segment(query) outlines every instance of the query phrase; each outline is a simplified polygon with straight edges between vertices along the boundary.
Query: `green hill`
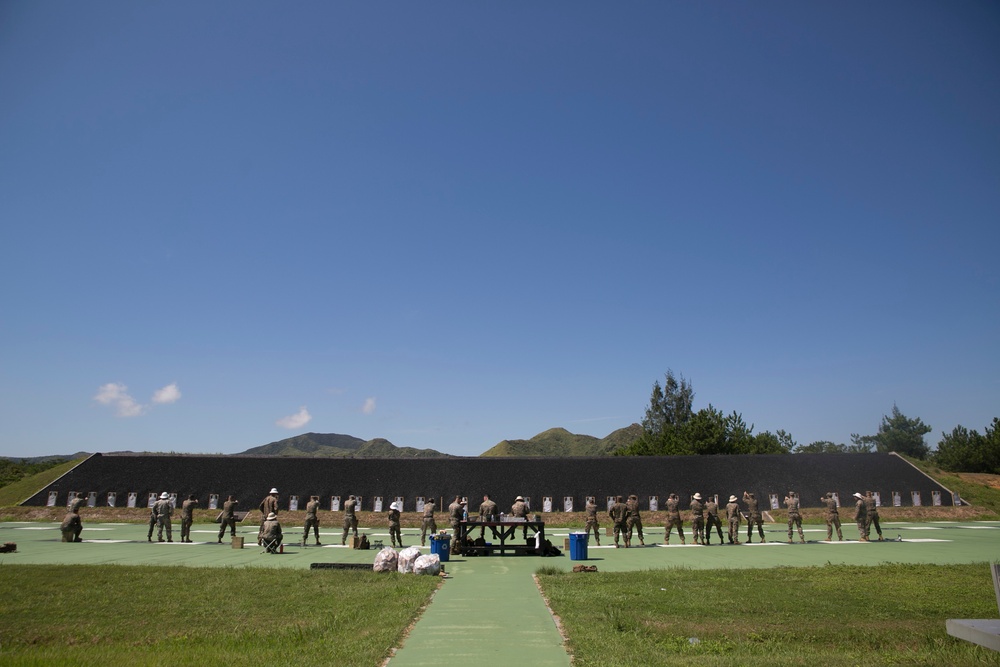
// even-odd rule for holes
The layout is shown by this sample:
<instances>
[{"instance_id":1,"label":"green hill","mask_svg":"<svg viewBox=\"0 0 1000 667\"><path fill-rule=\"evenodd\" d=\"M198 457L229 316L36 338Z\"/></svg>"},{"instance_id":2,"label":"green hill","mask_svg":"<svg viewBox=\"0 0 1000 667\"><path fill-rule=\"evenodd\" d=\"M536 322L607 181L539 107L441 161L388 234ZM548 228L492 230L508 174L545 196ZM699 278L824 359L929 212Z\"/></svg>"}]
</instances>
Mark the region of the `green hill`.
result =
<instances>
[{"instance_id":1,"label":"green hill","mask_svg":"<svg viewBox=\"0 0 1000 667\"><path fill-rule=\"evenodd\" d=\"M408 447L397 447L387 440L381 438L365 441L349 435L335 434L307 433L249 449L237 455L245 456L333 457L356 458L400 458L445 457L451 456L432 449L419 449Z\"/></svg>"},{"instance_id":2,"label":"green hill","mask_svg":"<svg viewBox=\"0 0 1000 667\"><path fill-rule=\"evenodd\" d=\"M385 439L378 438L365 442L354 455L356 457L408 458L430 458L451 457L453 456L431 449L420 449L409 447L398 447Z\"/></svg>"},{"instance_id":3,"label":"green hill","mask_svg":"<svg viewBox=\"0 0 1000 667\"><path fill-rule=\"evenodd\" d=\"M608 455L617 448L630 444L643 433L640 424L633 424L627 427L616 430L604 438L598 438L588 435L574 434L562 428L549 429L527 440L504 440L482 454L483 457L517 457L540 456L550 457L571 456L601 456Z\"/></svg>"},{"instance_id":4,"label":"green hill","mask_svg":"<svg viewBox=\"0 0 1000 667\"><path fill-rule=\"evenodd\" d=\"M0 487L0 506L13 506L32 496L82 462L87 457L83 457L60 464L41 472L23 478Z\"/></svg>"}]
</instances>

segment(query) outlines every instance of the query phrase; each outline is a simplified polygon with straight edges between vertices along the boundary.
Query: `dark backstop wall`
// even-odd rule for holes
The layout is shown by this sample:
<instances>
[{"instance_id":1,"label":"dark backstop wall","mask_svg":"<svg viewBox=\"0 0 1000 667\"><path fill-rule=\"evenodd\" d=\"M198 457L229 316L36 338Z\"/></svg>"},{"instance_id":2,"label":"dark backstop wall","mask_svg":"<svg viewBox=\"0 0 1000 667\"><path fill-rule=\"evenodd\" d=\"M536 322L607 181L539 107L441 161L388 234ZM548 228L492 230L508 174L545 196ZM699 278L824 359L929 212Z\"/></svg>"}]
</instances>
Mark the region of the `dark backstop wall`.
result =
<instances>
[{"instance_id":1,"label":"dark backstop wall","mask_svg":"<svg viewBox=\"0 0 1000 667\"><path fill-rule=\"evenodd\" d=\"M243 510L255 508L272 487L278 487L280 507L287 510L291 496L298 496L301 509L311 494L320 496L323 509L330 509L333 495L345 500L351 494L363 497L362 510L373 510L375 497L383 497L383 511L396 496L404 498L404 511L415 511L417 497L432 497L448 505L455 495L468 496L471 512L476 510L484 493L489 493L506 512L517 495L530 496L533 511L542 511L544 497L552 497L552 511L563 511L565 498L571 498L573 511L582 511L586 496L595 496L602 507L607 496L638 494L643 509L649 509L650 498L655 496L663 509L668 493L677 493L686 509L692 493L718 494L723 505L731 493L741 497L744 490L755 492L763 508L767 508L769 494L777 494L780 502L790 489L799 493L803 507L818 507L820 496L829 491L838 493L843 505L853 505L853 492L879 491L883 505L892 505L894 492L899 494L903 506L915 505L913 493L920 493L920 504L929 506L937 493L942 505L953 505L952 493L895 454L815 454L724 456L539 458L353 459L216 456L137 456L96 454L21 504L48 505L53 491L56 505L66 505L70 492L95 493L97 505L106 505L109 492L116 494L116 506L126 506L128 493L137 493L137 506L146 506L149 493L176 493L180 499L194 493L203 508L208 506L209 494L219 494L220 502L233 493Z\"/></svg>"}]
</instances>

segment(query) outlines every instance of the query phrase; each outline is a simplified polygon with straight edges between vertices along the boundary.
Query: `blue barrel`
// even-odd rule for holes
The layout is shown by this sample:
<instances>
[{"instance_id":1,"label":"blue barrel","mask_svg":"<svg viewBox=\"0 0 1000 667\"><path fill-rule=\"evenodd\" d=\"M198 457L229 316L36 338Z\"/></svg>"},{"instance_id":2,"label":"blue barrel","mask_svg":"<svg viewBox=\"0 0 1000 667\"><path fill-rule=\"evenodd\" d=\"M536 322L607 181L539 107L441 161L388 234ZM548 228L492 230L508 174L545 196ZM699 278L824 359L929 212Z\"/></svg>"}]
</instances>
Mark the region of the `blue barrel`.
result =
<instances>
[{"instance_id":1,"label":"blue barrel","mask_svg":"<svg viewBox=\"0 0 1000 667\"><path fill-rule=\"evenodd\" d=\"M570 560L588 560L588 534L580 532L570 533Z\"/></svg>"},{"instance_id":2,"label":"blue barrel","mask_svg":"<svg viewBox=\"0 0 1000 667\"><path fill-rule=\"evenodd\" d=\"M437 554L441 562L448 562L450 558L450 538L446 537L431 536L430 543L431 554Z\"/></svg>"}]
</instances>

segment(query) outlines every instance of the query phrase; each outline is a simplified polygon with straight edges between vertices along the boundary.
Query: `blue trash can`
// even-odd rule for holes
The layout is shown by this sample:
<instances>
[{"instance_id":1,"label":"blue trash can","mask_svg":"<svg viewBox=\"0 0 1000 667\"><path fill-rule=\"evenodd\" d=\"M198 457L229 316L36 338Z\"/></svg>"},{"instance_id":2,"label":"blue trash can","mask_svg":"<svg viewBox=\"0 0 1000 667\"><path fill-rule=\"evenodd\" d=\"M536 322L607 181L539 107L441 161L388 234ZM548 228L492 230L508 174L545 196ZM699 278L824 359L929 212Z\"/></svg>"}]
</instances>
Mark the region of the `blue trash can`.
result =
<instances>
[{"instance_id":1,"label":"blue trash can","mask_svg":"<svg viewBox=\"0 0 1000 667\"><path fill-rule=\"evenodd\" d=\"M588 534L581 532L570 533L570 560L588 560Z\"/></svg>"},{"instance_id":2,"label":"blue trash can","mask_svg":"<svg viewBox=\"0 0 1000 667\"><path fill-rule=\"evenodd\" d=\"M448 562L450 558L450 538L446 537L431 536L430 541L431 554L437 554L441 562Z\"/></svg>"}]
</instances>

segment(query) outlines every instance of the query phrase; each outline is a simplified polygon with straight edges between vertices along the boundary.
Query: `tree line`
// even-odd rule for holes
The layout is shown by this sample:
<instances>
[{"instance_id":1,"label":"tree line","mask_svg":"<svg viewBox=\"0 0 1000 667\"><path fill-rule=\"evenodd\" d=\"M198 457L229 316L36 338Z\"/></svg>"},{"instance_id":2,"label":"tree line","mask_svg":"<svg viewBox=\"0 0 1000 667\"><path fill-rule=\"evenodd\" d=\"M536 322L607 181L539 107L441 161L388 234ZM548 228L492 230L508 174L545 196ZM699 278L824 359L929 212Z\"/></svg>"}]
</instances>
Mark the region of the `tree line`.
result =
<instances>
[{"instance_id":1,"label":"tree line","mask_svg":"<svg viewBox=\"0 0 1000 667\"><path fill-rule=\"evenodd\" d=\"M884 415L876 433L869 435L851 434L851 444L818 441L799 445L786 430L766 431L754 434L754 424L747 425L741 414L735 411L727 415L710 404L697 412L693 410L694 389L690 381L667 370L663 384L655 381L642 423L643 434L629 445L616 450L613 454L625 456L668 455L828 453L882 453L895 452L923 460L931 460L945 470L957 472L983 472L1000 474L1000 419L995 418L982 434L959 425L949 434L944 433L935 450L930 449L923 437L933 430L919 418L909 418L894 404L890 415Z\"/></svg>"}]
</instances>

